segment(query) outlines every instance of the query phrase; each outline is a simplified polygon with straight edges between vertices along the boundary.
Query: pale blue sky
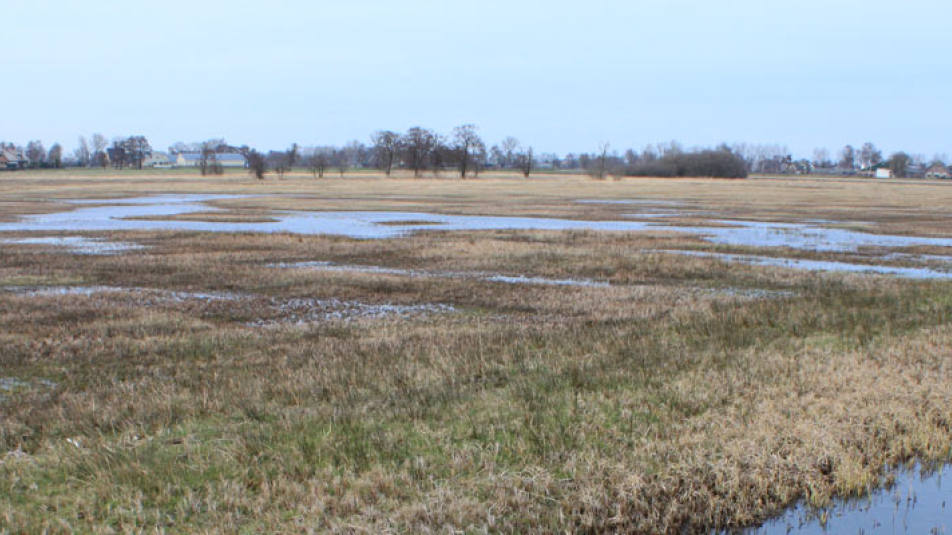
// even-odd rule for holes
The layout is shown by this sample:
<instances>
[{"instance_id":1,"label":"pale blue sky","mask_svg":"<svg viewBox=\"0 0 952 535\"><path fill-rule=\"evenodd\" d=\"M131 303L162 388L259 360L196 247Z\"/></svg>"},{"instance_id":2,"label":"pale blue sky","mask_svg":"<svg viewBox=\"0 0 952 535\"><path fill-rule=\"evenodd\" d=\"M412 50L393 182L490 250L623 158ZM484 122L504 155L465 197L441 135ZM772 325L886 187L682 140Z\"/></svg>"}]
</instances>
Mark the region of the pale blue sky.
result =
<instances>
[{"instance_id":1,"label":"pale blue sky","mask_svg":"<svg viewBox=\"0 0 952 535\"><path fill-rule=\"evenodd\" d=\"M870 140L888 152L900 149L923 154L952 153L952 3L947 0L811 0L637 1L491 0L463 2L446 0L246 1L37 1L8 3L1 12L0 50L5 51L0 138L22 143L35 138L74 147L77 135L99 131L110 137L142 133L161 149L174 142L218 137L264 149L283 148L290 144L340 144L354 138L366 142L373 129L403 130L418 124L446 132L460 123L476 123L489 143L511 134L546 152L592 151L604 139L618 150L676 138L688 146L740 141L784 144L805 157L818 145L832 150Z\"/></svg>"}]
</instances>

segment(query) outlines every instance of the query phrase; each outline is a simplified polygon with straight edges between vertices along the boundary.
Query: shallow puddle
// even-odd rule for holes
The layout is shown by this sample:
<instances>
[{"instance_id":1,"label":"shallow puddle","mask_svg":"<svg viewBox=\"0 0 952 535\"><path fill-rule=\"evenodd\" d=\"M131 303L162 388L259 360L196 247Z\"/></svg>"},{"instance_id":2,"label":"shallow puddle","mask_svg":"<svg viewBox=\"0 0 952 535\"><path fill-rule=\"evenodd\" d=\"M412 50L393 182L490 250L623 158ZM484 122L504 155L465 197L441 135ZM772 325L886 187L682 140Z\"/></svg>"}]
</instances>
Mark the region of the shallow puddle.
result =
<instances>
[{"instance_id":1,"label":"shallow puddle","mask_svg":"<svg viewBox=\"0 0 952 535\"><path fill-rule=\"evenodd\" d=\"M92 255L110 255L133 250L143 249L144 247L138 244L127 242L113 242L97 238L89 238L77 236L70 236L66 237L43 237L8 239L1 239L0 243L23 245L36 245L62 248L73 254Z\"/></svg>"},{"instance_id":2,"label":"shallow puddle","mask_svg":"<svg viewBox=\"0 0 952 535\"><path fill-rule=\"evenodd\" d=\"M511 284L543 285L554 286L567 286L582 287L603 288L610 287L610 283L584 279L553 279L540 277L520 276L492 275L479 277L481 280Z\"/></svg>"},{"instance_id":3,"label":"shallow puddle","mask_svg":"<svg viewBox=\"0 0 952 535\"><path fill-rule=\"evenodd\" d=\"M713 220L712 223L728 226L716 227L655 227L667 231L698 234L711 243L733 246L772 247L786 247L823 252L854 252L863 247L901 247L924 246L952 247L952 239L873 234L807 224L742 221L732 220Z\"/></svg>"},{"instance_id":4,"label":"shallow puddle","mask_svg":"<svg viewBox=\"0 0 952 535\"><path fill-rule=\"evenodd\" d=\"M620 205L647 205L670 206L684 206L686 203L678 201L642 199L635 200L629 199L582 199L574 202L584 204L607 204L611 205L615 204Z\"/></svg>"},{"instance_id":5,"label":"shallow puddle","mask_svg":"<svg viewBox=\"0 0 952 535\"><path fill-rule=\"evenodd\" d=\"M45 379L32 379L26 380L13 377L0 377L0 403L22 393L39 390L48 390L56 387L58 383Z\"/></svg>"},{"instance_id":6,"label":"shallow puddle","mask_svg":"<svg viewBox=\"0 0 952 535\"><path fill-rule=\"evenodd\" d=\"M303 262L275 264L270 267L297 269L310 269L328 271L338 271L358 273L380 274L421 278L468 279L514 284L558 286L592 287L603 288L610 287L610 283L588 279L557 279L519 275L515 276L480 272L460 272L417 270L383 267L379 266L345 265L322 261L307 261Z\"/></svg>"},{"instance_id":7,"label":"shallow puddle","mask_svg":"<svg viewBox=\"0 0 952 535\"><path fill-rule=\"evenodd\" d=\"M634 219L656 219L667 218L690 217L694 217L698 215L694 213L659 212L658 212L649 212L645 213L638 213L624 214L625 216Z\"/></svg>"},{"instance_id":8,"label":"shallow puddle","mask_svg":"<svg viewBox=\"0 0 952 535\"><path fill-rule=\"evenodd\" d=\"M920 469L902 470L897 475L895 485L875 492L869 498L850 500L840 500L827 510L816 511L802 505L790 509L784 514L761 527L747 531L748 535L775 535L796 534L800 535L857 534L943 534L952 533L952 486L945 480L952 476L952 468L947 466L937 472L923 473Z\"/></svg>"},{"instance_id":9,"label":"shallow puddle","mask_svg":"<svg viewBox=\"0 0 952 535\"><path fill-rule=\"evenodd\" d=\"M952 273L928 268L906 267L861 264L833 261L826 261L744 255L681 250L664 250L658 252L688 256L720 259L725 261L770 267L779 267L809 271L872 274L890 275L913 279L952 279Z\"/></svg>"},{"instance_id":10,"label":"shallow puddle","mask_svg":"<svg viewBox=\"0 0 952 535\"><path fill-rule=\"evenodd\" d=\"M67 286L33 287L16 286L2 288L2 290L24 296L70 296L74 295L83 296L91 296L99 294L125 294L137 297L151 297L153 302L157 297L164 301L177 302L192 300L208 301L227 300L236 300L242 298L240 294L225 293L185 292L133 287L91 286Z\"/></svg>"}]
</instances>

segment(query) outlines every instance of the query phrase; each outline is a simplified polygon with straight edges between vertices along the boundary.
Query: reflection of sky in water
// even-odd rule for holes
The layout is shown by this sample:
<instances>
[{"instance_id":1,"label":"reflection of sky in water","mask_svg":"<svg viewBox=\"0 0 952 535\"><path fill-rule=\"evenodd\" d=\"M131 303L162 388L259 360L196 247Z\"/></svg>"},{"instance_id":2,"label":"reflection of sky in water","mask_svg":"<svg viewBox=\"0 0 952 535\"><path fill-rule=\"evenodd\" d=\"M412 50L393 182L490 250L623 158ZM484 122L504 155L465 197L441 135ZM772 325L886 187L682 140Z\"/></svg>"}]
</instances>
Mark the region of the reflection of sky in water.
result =
<instances>
[{"instance_id":1,"label":"reflection of sky in water","mask_svg":"<svg viewBox=\"0 0 952 535\"><path fill-rule=\"evenodd\" d=\"M821 535L840 534L945 534L952 533L952 489L944 479L952 476L952 468L947 466L940 471L923 476L919 470L904 470L898 473L896 484L891 488L875 492L868 498L836 502L828 511L826 526L822 525L816 514L802 505L792 508L779 518L769 522L759 529L748 531L750 535L814 534Z\"/></svg>"},{"instance_id":2,"label":"reflection of sky in water","mask_svg":"<svg viewBox=\"0 0 952 535\"><path fill-rule=\"evenodd\" d=\"M102 204L106 206L83 207L67 212L27 216L14 223L0 223L0 231L30 231L45 232L84 231L161 230L223 232L283 232L299 234L330 234L361 238L389 238L420 230L464 231L479 230L537 230L660 231L699 235L708 242L735 246L784 247L820 251L853 251L862 246L898 247L928 245L952 247L952 239L867 234L848 230L824 228L816 225L738 221L716 221L729 227L700 227L666 226L648 222L624 221L581 221L550 218L440 215L427 213L389 212L315 212L293 211L275 213L273 222L143 221L135 219L173 216L217 210L205 203L212 200L235 199L243 196L213 195L162 196L96 201L73 201L77 204ZM413 221L417 223L402 225L400 221Z\"/></svg>"},{"instance_id":3,"label":"reflection of sky in water","mask_svg":"<svg viewBox=\"0 0 952 535\"><path fill-rule=\"evenodd\" d=\"M402 276L417 278L473 279L511 284L518 284L552 286L605 287L609 287L610 283L588 279L560 279L524 276L520 275L510 276L495 273L475 272L461 272L418 270L385 267L379 266L351 265L344 265L321 261L274 264L272 267L299 269L307 269Z\"/></svg>"},{"instance_id":4,"label":"reflection of sky in water","mask_svg":"<svg viewBox=\"0 0 952 535\"><path fill-rule=\"evenodd\" d=\"M66 248L69 252L76 254L99 255L106 255L143 248L141 245L125 242L111 242L100 239L72 236L67 237L45 237L10 239L0 239L0 243L4 243L24 245L40 245Z\"/></svg>"},{"instance_id":5,"label":"reflection of sky in water","mask_svg":"<svg viewBox=\"0 0 952 535\"><path fill-rule=\"evenodd\" d=\"M447 216L424 213L392 212L308 212L296 211L275 213L275 222L240 223L205 221L142 221L135 218L165 217L210 211L205 201L231 198L227 196L161 196L151 199L145 198L101 201L110 205L82 208L67 212L28 216L15 223L0 223L0 231L37 231L41 232L80 231L161 230L219 232L283 232L299 234L330 234L361 238L389 238L420 230L492 230L501 229L524 230L554 230L583 229L621 231L637 231L647 229L644 224L632 222L591 222L541 218ZM414 221L423 223L386 225L402 221ZM88 205L96 201L82 201Z\"/></svg>"},{"instance_id":6,"label":"reflection of sky in water","mask_svg":"<svg viewBox=\"0 0 952 535\"><path fill-rule=\"evenodd\" d=\"M933 246L952 247L952 239L869 234L841 229L835 229L803 224L719 220L712 222L732 226L728 227L663 227L670 231L701 234L708 241L719 244L735 246L774 247L787 247L805 250L831 252L854 251L861 247L888 247Z\"/></svg>"},{"instance_id":7,"label":"reflection of sky in water","mask_svg":"<svg viewBox=\"0 0 952 535\"><path fill-rule=\"evenodd\" d=\"M670 250L661 252L689 256L720 259L730 262L735 262L768 267L780 267L812 271L859 273L894 275L906 278L921 279L952 279L952 273L928 268L872 265L832 261L825 261L745 255L726 254L697 251ZM931 257L913 257L909 258L922 258L926 259Z\"/></svg>"}]
</instances>

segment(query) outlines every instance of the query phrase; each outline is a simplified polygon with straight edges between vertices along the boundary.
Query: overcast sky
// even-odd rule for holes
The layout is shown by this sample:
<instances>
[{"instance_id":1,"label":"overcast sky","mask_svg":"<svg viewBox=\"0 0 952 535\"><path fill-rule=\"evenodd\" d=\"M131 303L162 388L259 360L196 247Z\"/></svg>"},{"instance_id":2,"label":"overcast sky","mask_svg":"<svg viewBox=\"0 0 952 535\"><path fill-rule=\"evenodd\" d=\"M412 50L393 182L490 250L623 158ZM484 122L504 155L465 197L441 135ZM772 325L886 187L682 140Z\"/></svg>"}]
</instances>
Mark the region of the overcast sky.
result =
<instances>
[{"instance_id":1,"label":"overcast sky","mask_svg":"<svg viewBox=\"0 0 952 535\"><path fill-rule=\"evenodd\" d=\"M219 137L267 150L290 145L341 144L353 138L368 142L372 130L426 126L445 132L462 123L475 123L490 144L512 134L543 152L593 151L602 140L620 150L675 138L688 146L740 141L784 144L803 157L819 146L834 149L871 140L888 152L901 149L921 154L952 153L952 3L947 0L722 0L611 1L503 0L194 1L138 2L103 0L85 1L8 2L2 10L0 42L5 58L0 91L0 138L24 144L32 138L73 147L78 135L100 131L109 137L142 133L162 150L173 142Z\"/></svg>"}]
</instances>

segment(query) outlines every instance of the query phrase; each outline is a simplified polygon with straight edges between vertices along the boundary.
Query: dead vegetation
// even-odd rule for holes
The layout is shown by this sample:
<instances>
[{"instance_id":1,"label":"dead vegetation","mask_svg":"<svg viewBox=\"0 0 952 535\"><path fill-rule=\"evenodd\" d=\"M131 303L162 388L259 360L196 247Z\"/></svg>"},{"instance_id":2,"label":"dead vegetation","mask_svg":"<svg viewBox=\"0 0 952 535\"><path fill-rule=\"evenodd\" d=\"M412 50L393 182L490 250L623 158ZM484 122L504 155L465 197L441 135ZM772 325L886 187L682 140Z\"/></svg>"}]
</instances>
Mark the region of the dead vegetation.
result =
<instances>
[{"instance_id":1,"label":"dead vegetation","mask_svg":"<svg viewBox=\"0 0 952 535\"><path fill-rule=\"evenodd\" d=\"M833 496L859 494L878 484L886 466L913 460L949 461L952 417L952 287L947 283L795 272L660 254L657 249L714 248L684 235L577 232L430 232L389 240L358 240L318 236L126 232L107 237L149 246L118 256L80 256L28 245L0 246L0 532L338 532L557 531L699 532L755 524L800 498L821 506ZM280 317L269 307L296 299L410 307L433 302L453 307L451 313L359 317L349 321L327 316L294 328L262 328L254 323ZM609 287L532 286L466 278L417 278L385 273L285 269L267 266L301 261L606 281ZM65 286L144 288L150 291L28 295L14 289ZM465 183L473 199L465 210L486 211L501 200L491 186ZM498 208L511 213L539 212L539 200L514 200ZM397 180L393 190L352 204L385 205L404 188ZM597 209L576 203L552 200L549 214ZM156 299L160 295L242 295L250 299ZM266 208L301 208L306 199L274 198ZM416 185L449 195L452 188L417 180ZM645 180L637 187L664 189Z\"/></svg>"}]
</instances>

